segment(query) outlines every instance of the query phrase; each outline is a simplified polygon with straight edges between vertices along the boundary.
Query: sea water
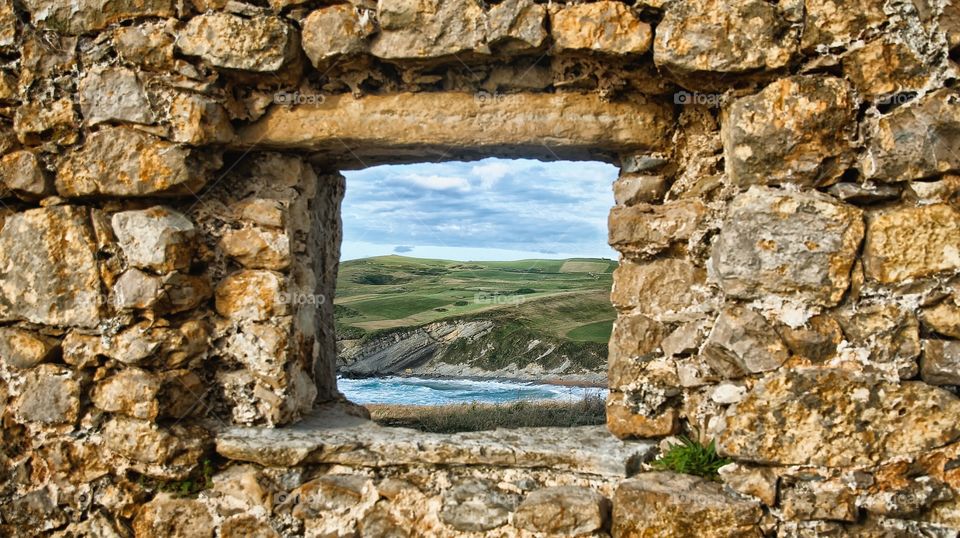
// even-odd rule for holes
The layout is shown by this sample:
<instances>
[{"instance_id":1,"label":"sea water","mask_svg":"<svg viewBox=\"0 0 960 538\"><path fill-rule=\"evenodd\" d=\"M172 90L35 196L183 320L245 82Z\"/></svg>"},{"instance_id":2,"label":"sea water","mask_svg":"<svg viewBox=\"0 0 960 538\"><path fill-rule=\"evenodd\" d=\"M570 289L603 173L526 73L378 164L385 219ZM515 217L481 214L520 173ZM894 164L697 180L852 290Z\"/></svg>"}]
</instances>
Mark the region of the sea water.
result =
<instances>
[{"instance_id":1,"label":"sea water","mask_svg":"<svg viewBox=\"0 0 960 538\"><path fill-rule=\"evenodd\" d=\"M412 377L377 377L358 379L338 378L338 388L350 400L359 404L438 405L475 402L484 403L502 403L523 400L536 401L551 400L574 401L590 396L606 397L607 389L537 384L518 381L459 379L431 379Z\"/></svg>"}]
</instances>

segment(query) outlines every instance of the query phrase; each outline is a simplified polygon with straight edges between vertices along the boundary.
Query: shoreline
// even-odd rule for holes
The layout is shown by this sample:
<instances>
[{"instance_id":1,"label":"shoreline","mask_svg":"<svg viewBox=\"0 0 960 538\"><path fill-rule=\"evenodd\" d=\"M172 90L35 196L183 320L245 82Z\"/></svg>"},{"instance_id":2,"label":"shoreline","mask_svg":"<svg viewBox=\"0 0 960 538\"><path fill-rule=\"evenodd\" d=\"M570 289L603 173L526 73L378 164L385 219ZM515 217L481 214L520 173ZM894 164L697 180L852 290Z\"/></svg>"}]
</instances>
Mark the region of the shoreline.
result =
<instances>
[{"instance_id":1,"label":"shoreline","mask_svg":"<svg viewBox=\"0 0 960 538\"><path fill-rule=\"evenodd\" d=\"M395 373L383 375L370 375L366 376L344 375L337 373L337 378L360 379L403 378L412 378L430 380L458 380L481 381L499 381L517 383L524 383L567 387L580 388L590 388L607 389L609 384L583 379L566 379L554 377L538 379L518 377L465 375L459 376L423 373Z\"/></svg>"}]
</instances>

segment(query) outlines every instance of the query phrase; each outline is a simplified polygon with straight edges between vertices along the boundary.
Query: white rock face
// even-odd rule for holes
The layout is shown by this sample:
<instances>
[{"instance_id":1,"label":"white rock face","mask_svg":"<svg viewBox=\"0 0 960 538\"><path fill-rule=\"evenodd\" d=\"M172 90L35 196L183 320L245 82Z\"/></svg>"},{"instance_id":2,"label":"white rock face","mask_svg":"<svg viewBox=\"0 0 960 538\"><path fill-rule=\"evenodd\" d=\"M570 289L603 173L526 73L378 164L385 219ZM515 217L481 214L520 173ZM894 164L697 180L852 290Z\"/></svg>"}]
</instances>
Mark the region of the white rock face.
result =
<instances>
[{"instance_id":1,"label":"white rock face","mask_svg":"<svg viewBox=\"0 0 960 538\"><path fill-rule=\"evenodd\" d=\"M196 230L192 222L185 215L163 206L156 206L146 210L128 211L114 214L111 220L113 229L127 262L130 266L161 273L188 268L195 248Z\"/></svg>"}]
</instances>

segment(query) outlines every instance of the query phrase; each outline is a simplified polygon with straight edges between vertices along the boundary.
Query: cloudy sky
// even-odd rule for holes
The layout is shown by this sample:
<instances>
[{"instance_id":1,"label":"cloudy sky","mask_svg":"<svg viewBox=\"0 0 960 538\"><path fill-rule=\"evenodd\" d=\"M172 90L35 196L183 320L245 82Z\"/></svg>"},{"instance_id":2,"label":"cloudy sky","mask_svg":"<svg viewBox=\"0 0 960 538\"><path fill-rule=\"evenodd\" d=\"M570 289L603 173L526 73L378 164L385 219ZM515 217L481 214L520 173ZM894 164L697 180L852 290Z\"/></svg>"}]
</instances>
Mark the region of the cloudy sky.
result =
<instances>
[{"instance_id":1,"label":"cloudy sky","mask_svg":"<svg viewBox=\"0 0 960 538\"><path fill-rule=\"evenodd\" d=\"M617 174L616 166L594 162L542 162L534 160L491 159L479 161L380 166L344 173L347 179L347 191L343 206L344 234L342 256L343 260L389 254L460 260L506 260L526 258L604 257L614 258L615 254L606 244L606 216L613 203L611 185Z\"/></svg>"}]
</instances>

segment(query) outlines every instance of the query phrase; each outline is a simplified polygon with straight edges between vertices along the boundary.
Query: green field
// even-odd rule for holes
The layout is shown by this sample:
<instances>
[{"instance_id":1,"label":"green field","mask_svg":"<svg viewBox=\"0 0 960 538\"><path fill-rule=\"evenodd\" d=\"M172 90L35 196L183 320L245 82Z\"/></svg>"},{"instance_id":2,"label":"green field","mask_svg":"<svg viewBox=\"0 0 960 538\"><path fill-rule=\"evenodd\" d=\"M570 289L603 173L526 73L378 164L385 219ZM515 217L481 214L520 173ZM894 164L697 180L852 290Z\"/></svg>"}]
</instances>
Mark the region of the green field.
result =
<instances>
[{"instance_id":1,"label":"green field","mask_svg":"<svg viewBox=\"0 0 960 538\"><path fill-rule=\"evenodd\" d=\"M357 338L370 333L428 323L444 319L476 316L509 318L510 324L518 324L534 333L543 332L567 341L606 344L615 314L608 298L617 261L600 259L539 260L535 259L504 262L464 262L389 256L342 262L337 287L336 309L338 332L342 338Z\"/></svg>"}]
</instances>

